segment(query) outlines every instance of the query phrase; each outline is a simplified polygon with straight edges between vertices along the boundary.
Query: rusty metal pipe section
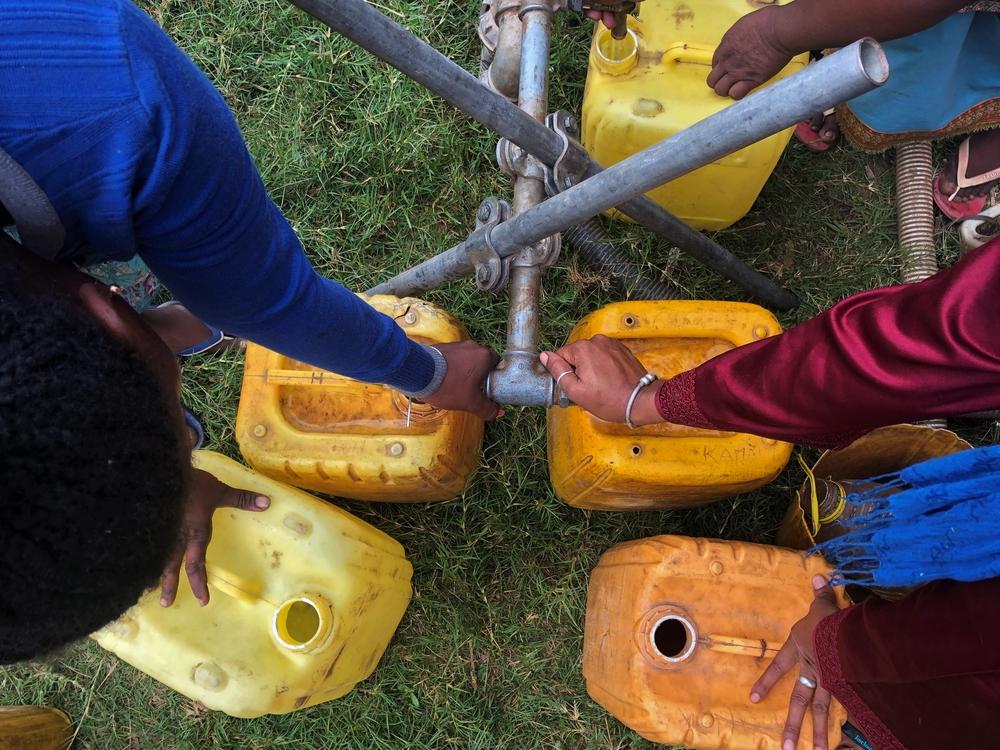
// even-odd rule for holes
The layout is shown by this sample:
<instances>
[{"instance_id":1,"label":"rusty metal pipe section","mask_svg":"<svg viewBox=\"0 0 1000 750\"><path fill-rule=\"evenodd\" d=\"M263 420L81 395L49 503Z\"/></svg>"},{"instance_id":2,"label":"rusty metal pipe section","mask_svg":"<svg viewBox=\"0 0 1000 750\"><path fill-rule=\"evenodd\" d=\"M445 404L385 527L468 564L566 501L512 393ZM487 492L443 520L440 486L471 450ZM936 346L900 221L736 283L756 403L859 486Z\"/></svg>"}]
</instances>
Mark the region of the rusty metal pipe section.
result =
<instances>
[{"instance_id":1,"label":"rusty metal pipe section","mask_svg":"<svg viewBox=\"0 0 1000 750\"><path fill-rule=\"evenodd\" d=\"M498 30L497 43L493 53L493 59L484 77L486 85L512 101L517 98L520 79L522 34L523 26L518 14L521 5L520 0L510 0L498 4L494 17Z\"/></svg>"}]
</instances>

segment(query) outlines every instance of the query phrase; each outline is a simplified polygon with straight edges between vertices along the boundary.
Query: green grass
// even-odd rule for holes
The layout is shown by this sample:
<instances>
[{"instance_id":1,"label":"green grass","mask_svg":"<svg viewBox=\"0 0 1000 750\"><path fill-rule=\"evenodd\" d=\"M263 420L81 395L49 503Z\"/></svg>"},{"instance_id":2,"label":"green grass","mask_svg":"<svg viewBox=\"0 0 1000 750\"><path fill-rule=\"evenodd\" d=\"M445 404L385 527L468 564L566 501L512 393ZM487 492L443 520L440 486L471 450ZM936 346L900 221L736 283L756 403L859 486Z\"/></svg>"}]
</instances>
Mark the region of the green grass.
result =
<instances>
[{"instance_id":1,"label":"green grass","mask_svg":"<svg viewBox=\"0 0 1000 750\"><path fill-rule=\"evenodd\" d=\"M78 748L338 748L357 750L406 748L615 749L652 747L589 700L579 671L587 576L604 550L624 540L670 532L768 542L801 475L794 467L760 491L695 510L640 513L589 513L568 508L554 497L547 478L542 410L510 410L503 420L487 427L482 467L462 500L427 506L345 503L350 510L403 542L414 564L415 598L376 674L341 700L287 716L244 721L206 711L85 641L45 660L0 671L0 702L57 704L79 721ZM218 85L235 112L267 183L321 271L361 289L467 235L482 197L510 193L492 161L494 137L405 78L280 0L148 0L144 4ZM897 279L891 162L841 147L824 157L790 147L752 213L718 240L801 295L803 305L783 323L800 322L850 292L890 283ZM233 427L241 374L240 358L232 354L185 364L185 397L205 419L210 447L237 456ZM475 3L425 3L383 0L379 6L471 71L478 67ZM545 280L542 336L546 345L559 345L577 319L615 297L567 251ZM742 299L739 291L635 227L615 223L610 230L653 273L666 275L692 294L703 298ZM589 27L575 19L560 19L554 49L551 106L580 110ZM502 297L483 297L466 280L426 295L462 319L474 337L497 347L502 343L506 306ZM969 438L996 441L995 428L975 427ZM955 257L954 241L945 240L947 261Z\"/></svg>"}]
</instances>

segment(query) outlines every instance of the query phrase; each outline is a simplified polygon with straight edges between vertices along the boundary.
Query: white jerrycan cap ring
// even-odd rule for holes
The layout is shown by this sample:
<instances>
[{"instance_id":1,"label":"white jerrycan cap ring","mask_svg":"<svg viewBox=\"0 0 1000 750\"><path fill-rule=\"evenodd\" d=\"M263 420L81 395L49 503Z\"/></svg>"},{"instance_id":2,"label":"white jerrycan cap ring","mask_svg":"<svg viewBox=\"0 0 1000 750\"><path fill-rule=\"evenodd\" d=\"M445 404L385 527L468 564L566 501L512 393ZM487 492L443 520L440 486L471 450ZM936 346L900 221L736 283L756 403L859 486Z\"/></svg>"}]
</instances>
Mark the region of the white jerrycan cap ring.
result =
<instances>
[{"instance_id":1,"label":"white jerrycan cap ring","mask_svg":"<svg viewBox=\"0 0 1000 750\"><path fill-rule=\"evenodd\" d=\"M316 650L326 644L333 630L333 607L323 596L313 593L305 593L286 600L275 609L271 625L272 635L278 644L288 650L301 653L305 653Z\"/></svg>"}]
</instances>

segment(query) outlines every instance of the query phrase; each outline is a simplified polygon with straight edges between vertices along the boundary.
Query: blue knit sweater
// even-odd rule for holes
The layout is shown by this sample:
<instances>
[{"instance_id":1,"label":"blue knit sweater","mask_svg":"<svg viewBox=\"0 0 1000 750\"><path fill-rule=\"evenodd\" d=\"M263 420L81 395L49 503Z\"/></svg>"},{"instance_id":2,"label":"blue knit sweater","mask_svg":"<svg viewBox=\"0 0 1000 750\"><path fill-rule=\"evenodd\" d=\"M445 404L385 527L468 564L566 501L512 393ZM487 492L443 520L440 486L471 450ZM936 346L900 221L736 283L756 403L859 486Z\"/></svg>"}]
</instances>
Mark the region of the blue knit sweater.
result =
<instances>
[{"instance_id":1,"label":"blue knit sweater","mask_svg":"<svg viewBox=\"0 0 1000 750\"><path fill-rule=\"evenodd\" d=\"M0 145L26 169L48 195L68 231L60 258L77 262L125 260L138 254L173 294L206 322L299 360L355 378L389 384L403 390L420 391L434 376L434 361L423 348L409 341L393 320L375 311L341 286L314 273L293 230L267 194L228 106L209 81L146 14L126 0L1 0L0 5Z\"/></svg>"}]
</instances>

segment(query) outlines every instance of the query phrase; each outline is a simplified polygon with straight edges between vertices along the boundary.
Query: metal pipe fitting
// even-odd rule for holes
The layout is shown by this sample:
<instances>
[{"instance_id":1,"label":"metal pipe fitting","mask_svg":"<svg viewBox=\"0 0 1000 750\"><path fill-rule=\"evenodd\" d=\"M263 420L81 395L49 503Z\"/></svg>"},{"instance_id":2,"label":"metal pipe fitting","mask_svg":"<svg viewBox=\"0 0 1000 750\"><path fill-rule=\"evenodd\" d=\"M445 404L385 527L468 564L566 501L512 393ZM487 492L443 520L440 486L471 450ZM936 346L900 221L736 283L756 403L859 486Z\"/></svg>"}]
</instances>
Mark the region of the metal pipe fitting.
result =
<instances>
[{"instance_id":1,"label":"metal pipe fitting","mask_svg":"<svg viewBox=\"0 0 1000 750\"><path fill-rule=\"evenodd\" d=\"M505 352L500 365L486 377L485 390L488 396L498 403L519 406L567 407L570 403L567 396L555 383L536 355L525 352Z\"/></svg>"},{"instance_id":2,"label":"metal pipe fitting","mask_svg":"<svg viewBox=\"0 0 1000 750\"><path fill-rule=\"evenodd\" d=\"M666 139L643 150L498 226L491 234L492 245L500 257L508 257L544 237L561 232L604 211L788 127L820 111L876 88L888 79L888 63L880 45L873 39L863 39L752 95ZM416 294L472 272L464 242L374 288L374 293Z\"/></svg>"},{"instance_id":3,"label":"metal pipe fitting","mask_svg":"<svg viewBox=\"0 0 1000 750\"><path fill-rule=\"evenodd\" d=\"M487 395L499 403L526 405L552 404L555 392L554 381L538 360L539 318L539 302L544 261L550 253L546 252L547 237L543 241L523 248L510 259L509 301L507 346L496 371L487 380L485 387ZM547 5L531 4L522 7L519 16L523 27L519 85L517 99L519 108L539 123L544 121L547 112L548 72L552 9ZM533 156L524 154L526 163L514 171L512 215L531 210L545 199L544 173Z\"/></svg>"},{"instance_id":4,"label":"metal pipe fitting","mask_svg":"<svg viewBox=\"0 0 1000 750\"><path fill-rule=\"evenodd\" d=\"M518 13L520 2L508 2L500 4L494 17L498 28L498 40L493 53L493 58L485 77L488 86L510 100L516 100L519 86L521 63L522 25Z\"/></svg>"},{"instance_id":5,"label":"metal pipe fitting","mask_svg":"<svg viewBox=\"0 0 1000 750\"><path fill-rule=\"evenodd\" d=\"M333 29L394 67L490 129L522 147L551 167L558 161L563 152L564 142L558 134L535 121L502 96L484 87L480 81L449 59L362 0L291 0L295 4ZM732 281L766 303L780 310L792 309L798 302L796 297L707 237L689 226L647 198L643 197L618 205L619 210L723 277ZM588 177L599 173L602 168L590 159ZM431 279L427 289L444 282ZM379 289L389 292L389 286L380 285Z\"/></svg>"}]
</instances>

